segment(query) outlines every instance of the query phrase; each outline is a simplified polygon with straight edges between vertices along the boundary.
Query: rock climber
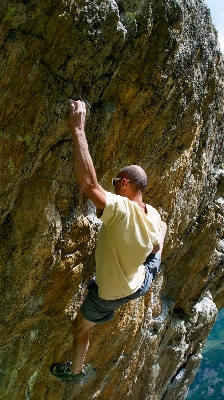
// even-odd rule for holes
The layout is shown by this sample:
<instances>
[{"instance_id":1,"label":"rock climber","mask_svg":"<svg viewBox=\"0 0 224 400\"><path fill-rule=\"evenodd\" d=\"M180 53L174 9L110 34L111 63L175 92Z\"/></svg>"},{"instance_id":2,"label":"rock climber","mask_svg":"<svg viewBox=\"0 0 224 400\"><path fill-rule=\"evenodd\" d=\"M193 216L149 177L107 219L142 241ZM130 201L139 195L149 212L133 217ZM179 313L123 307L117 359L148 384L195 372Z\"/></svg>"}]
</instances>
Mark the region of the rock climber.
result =
<instances>
[{"instance_id":1,"label":"rock climber","mask_svg":"<svg viewBox=\"0 0 224 400\"><path fill-rule=\"evenodd\" d=\"M158 211L150 205L144 203L142 197L147 184L147 177L145 172L140 166L132 165L122 168L111 182L114 186L115 194L105 191L98 182L94 166L89 151L85 131L86 107L84 101L70 100L70 127L73 138L74 160L74 172L80 190L95 204L97 216L102 222L97 244L95 257L96 261L96 277L92 279L87 287L89 291L72 325L73 337L73 346L72 361L65 364L53 364L50 368L51 373L62 380L69 380L80 381L85 377L86 371L83 363L89 344L89 335L92 328L97 324L103 323L113 318L115 310L122 305L147 293L154 278L160 267L162 249L167 227L165 222L161 221Z\"/></svg>"}]
</instances>

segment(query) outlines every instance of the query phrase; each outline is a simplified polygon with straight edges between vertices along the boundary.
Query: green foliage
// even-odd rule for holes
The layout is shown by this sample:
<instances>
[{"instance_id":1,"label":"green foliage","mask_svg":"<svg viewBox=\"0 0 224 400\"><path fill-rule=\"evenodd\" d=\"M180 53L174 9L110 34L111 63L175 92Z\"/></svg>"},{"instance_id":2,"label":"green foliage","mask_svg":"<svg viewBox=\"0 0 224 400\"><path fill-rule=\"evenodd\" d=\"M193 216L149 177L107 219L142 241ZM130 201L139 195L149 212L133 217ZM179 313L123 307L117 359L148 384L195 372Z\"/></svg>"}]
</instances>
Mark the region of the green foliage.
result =
<instances>
[{"instance_id":1,"label":"green foliage","mask_svg":"<svg viewBox=\"0 0 224 400\"><path fill-rule=\"evenodd\" d=\"M28 57L29 55L28 51L26 47L23 47L21 52L21 56L23 60L24 59Z\"/></svg>"},{"instance_id":2,"label":"green foliage","mask_svg":"<svg viewBox=\"0 0 224 400\"><path fill-rule=\"evenodd\" d=\"M31 136L28 134L26 134L24 138L24 140L27 144L28 145L32 144L31 143Z\"/></svg>"},{"instance_id":3,"label":"green foliage","mask_svg":"<svg viewBox=\"0 0 224 400\"><path fill-rule=\"evenodd\" d=\"M15 15L16 13L16 8L11 6L9 6L6 14L4 18L3 17L3 22L5 23L11 21Z\"/></svg>"},{"instance_id":4,"label":"green foliage","mask_svg":"<svg viewBox=\"0 0 224 400\"><path fill-rule=\"evenodd\" d=\"M124 7L126 11L131 9L132 10L138 9L139 7L138 8L139 4L138 5L139 1L133 0L124 0L123 3L124 3Z\"/></svg>"},{"instance_id":5,"label":"green foliage","mask_svg":"<svg viewBox=\"0 0 224 400\"><path fill-rule=\"evenodd\" d=\"M220 400L224 398L224 348L223 344L224 340L224 308L219 312L217 320L206 342L205 346L203 350L203 359L197 374L193 383L190 388L187 400L204 400L208 399L213 400Z\"/></svg>"},{"instance_id":6,"label":"green foliage","mask_svg":"<svg viewBox=\"0 0 224 400\"><path fill-rule=\"evenodd\" d=\"M12 175L13 174L15 170L15 166L14 162L10 159L9 158L8 164L9 174Z\"/></svg>"},{"instance_id":7,"label":"green foliage","mask_svg":"<svg viewBox=\"0 0 224 400\"><path fill-rule=\"evenodd\" d=\"M135 22L135 13L131 12L126 12L125 16L126 16L128 23L130 23L130 24L134 22Z\"/></svg>"}]
</instances>

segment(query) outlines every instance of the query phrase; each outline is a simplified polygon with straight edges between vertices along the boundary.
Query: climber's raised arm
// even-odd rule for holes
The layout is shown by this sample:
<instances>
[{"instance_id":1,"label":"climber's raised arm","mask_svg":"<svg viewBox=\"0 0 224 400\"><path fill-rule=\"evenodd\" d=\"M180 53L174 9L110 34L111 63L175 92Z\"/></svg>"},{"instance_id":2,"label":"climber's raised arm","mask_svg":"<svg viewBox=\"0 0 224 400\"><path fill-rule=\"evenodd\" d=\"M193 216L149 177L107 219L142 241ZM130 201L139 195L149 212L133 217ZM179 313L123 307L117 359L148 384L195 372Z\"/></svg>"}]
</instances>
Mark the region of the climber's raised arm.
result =
<instances>
[{"instance_id":1,"label":"climber's raised arm","mask_svg":"<svg viewBox=\"0 0 224 400\"><path fill-rule=\"evenodd\" d=\"M84 102L79 100L78 101L70 100L70 127L73 137L74 163L74 170L77 181L79 188L94 203L98 209L103 210L105 206L106 202L106 195L104 189L99 185L96 174L92 159L90 155L87 141L85 133L85 127L86 107Z\"/></svg>"}]
</instances>

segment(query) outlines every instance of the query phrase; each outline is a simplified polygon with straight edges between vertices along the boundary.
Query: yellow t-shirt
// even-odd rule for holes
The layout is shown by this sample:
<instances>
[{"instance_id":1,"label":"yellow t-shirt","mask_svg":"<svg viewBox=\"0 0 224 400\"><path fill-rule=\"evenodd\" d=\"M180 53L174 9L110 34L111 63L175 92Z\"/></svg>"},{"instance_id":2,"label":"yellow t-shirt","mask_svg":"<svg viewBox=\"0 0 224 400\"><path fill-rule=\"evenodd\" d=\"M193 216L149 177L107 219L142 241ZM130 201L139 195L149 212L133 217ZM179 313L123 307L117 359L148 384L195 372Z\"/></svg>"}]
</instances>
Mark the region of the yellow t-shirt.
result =
<instances>
[{"instance_id":1,"label":"yellow t-shirt","mask_svg":"<svg viewBox=\"0 0 224 400\"><path fill-rule=\"evenodd\" d=\"M100 230L96 251L96 281L98 285L99 296L104 299L112 300L128 296L136 291L140 287L143 282L145 274L145 268L143 263L148 255L152 250L154 245L158 244L160 240L161 219L157 210L150 205L146 205L147 209L147 214L134 202L125 197L106 192L106 205L102 215L100 218L103 223Z\"/></svg>"}]
</instances>

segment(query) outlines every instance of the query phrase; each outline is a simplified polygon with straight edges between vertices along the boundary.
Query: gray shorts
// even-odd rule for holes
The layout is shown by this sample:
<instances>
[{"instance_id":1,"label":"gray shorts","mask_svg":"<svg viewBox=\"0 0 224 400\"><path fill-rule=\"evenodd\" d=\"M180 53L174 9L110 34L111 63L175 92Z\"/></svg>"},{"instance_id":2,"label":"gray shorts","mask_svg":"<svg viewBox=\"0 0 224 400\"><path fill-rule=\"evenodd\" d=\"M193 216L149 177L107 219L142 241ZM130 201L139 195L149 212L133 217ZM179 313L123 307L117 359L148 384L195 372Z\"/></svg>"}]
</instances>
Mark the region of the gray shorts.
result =
<instances>
[{"instance_id":1,"label":"gray shorts","mask_svg":"<svg viewBox=\"0 0 224 400\"><path fill-rule=\"evenodd\" d=\"M96 283L94 278L90 281L87 287L89 291L86 298L83 303L80 310L84 318L89 321L97 323L103 323L110 320L114 317L114 310L125 304L131 300L138 298L144 295L149 291L151 284L157 273L160 267L161 261L161 256L160 252L155 254L150 254L144 263L146 270L145 278L141 286L137 291L126 297L114 300L106 300L99 297L98 292L98 287Z\"/></svg>"}]
</instances>

